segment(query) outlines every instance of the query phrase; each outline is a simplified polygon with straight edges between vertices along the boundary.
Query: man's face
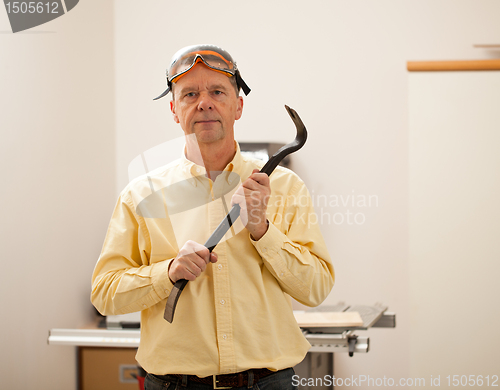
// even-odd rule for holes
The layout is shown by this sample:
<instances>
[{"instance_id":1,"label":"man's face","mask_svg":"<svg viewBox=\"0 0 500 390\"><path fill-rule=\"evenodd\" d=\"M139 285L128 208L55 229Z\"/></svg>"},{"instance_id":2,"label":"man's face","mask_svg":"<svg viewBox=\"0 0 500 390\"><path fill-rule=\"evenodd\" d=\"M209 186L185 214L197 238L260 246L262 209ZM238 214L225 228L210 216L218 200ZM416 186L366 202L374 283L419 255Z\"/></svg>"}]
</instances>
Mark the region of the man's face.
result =
<instances>
[{"instance_id":1,"label":"man's face","mask_svg":"<svg viewBox=\"0 0 500 390\"><path fill-rule=\"evenodd\" d=\"M210 143L223 140L230 141L231 146L234 139L234 122L241 117L243 105L243 97L237 97L235 89L226 75L208 68L202 64L198 64L192 70L177 81L174 88L175 98L171 103L171 109L175 122L179 123L186 134L196 134L198 143Z\"/></svg>"}]
</instances>

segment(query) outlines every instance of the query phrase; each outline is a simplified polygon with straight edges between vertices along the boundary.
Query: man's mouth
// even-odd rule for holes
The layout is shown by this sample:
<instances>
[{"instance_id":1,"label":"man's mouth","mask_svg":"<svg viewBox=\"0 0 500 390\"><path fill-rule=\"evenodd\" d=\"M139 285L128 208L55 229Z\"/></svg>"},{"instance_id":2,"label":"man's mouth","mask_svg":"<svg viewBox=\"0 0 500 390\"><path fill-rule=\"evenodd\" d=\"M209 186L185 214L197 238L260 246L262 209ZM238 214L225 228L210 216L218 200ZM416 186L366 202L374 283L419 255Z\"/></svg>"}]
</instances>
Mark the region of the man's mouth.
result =
<instances>
[{"instance_id":1,"label":"man's mouth","mask_svg":"<svg viewBox=\"0 0 500 390\"><path fill-rule=\"evenodd\" d=\"M219 120L211 119L207 119L203 120L199 120L194 123L200 124L204 124L217 123L218 121Z\"/></svg>"}]
</instances>

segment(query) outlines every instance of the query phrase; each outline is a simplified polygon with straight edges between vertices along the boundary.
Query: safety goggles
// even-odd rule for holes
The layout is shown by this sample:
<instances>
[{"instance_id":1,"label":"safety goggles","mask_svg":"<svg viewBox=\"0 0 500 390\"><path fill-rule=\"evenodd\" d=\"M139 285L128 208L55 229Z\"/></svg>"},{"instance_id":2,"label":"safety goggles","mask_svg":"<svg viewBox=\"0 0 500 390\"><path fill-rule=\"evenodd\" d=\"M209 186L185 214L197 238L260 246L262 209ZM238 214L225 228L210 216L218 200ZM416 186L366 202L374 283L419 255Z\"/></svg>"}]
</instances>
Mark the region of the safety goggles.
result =
<instances>
[{"instance_id":1,"label":"safety goggles","mask_svg":"<svg viewBox=\"0 0 500 390\"><path fill-rule=\"evenodd\" d=\"M229 77L235 77L237 86L243 90L246 96L250 93L250 89L242 79L236 64L228 52L214 45L194 45L182 49L174 55L170 66L167 72L167 89L159 96L153 100L160 99L169 93L172 88L172 83L176 82L183 76L193 69L198 63L202 63L209 68L215 71L225 74Z\"/></svg>"}]
</instances>

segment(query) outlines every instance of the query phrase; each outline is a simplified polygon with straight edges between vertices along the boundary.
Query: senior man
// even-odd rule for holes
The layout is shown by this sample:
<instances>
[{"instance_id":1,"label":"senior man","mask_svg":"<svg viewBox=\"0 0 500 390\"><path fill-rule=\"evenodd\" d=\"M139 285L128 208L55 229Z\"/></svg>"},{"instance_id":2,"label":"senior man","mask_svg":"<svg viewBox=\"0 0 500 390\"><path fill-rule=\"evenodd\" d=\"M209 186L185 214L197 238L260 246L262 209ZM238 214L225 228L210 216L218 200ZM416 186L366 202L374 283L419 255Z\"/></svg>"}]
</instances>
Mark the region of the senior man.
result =
<instances>
[{"instance_id":1,"label":"senior man","mask_svg":"<svg viewBox=\"0 0 500 390\"><path fill-rule=\"evenodd\" d=\"M141 311L141 339L136 361L148 372L145 383L146 390L173 388L193 389L228 388L292 389L293 366L301 362L310 347L294 318L290 296L308 306L317 306L327 297L334 283L334 272L307 189L299 177L288 169L279 167L269 176L259 172L264 162L242 156L234 135L234 123L242 116L243 99L238 92L250 92L230 54L213 44L186 47L175 54L167 73L168 88L159 98L172 93L170 108L175 122L180 124L186 138L184 153L178 160L133 181L120 194L92 280L92 302L103 315L110 315ZM226 215L230 203L242 206L242 216L211 253L202 245ZM169 323L162 318L165 304L175 282L180 279L190 280L177 304L175 321ZM162 210L161 216L149 209Z\"/></svg>"}]
</instances>

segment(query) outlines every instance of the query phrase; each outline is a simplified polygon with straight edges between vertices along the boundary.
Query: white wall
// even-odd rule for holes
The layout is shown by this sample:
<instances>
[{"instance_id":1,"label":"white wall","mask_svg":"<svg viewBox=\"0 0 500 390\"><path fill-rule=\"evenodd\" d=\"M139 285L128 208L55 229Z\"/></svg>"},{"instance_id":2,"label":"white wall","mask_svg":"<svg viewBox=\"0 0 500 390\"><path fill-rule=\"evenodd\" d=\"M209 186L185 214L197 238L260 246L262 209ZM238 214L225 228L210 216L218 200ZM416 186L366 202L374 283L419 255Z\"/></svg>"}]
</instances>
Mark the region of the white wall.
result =
<instances>
[{"instance_id":1,"label":"white wall","mask_svg":"<svg viewBox=\"0 0 500 390\"><path fill-rule=\"evenodd\" d=\"M245 100L244 116L236 126L239 140L289 142L295 130L282 105L286 103L297 110L311 132L306 146L294 156L295 169L307 183L313 195L377 197L370 207L346 206L316 208L325 215L362 213L366 220L363 225L324 223L323 230L337 270L337 283L327 302L372 303L380 300L397 313L398 328L370 330L371 352L353 357L336 355L337 376L365 375L404 378L411 374L410 326L409 219L407 60L491 58L500 52L472 49L474 43L498 43L500 2L489 0L282 1L193 1L180 2L119 0L113 4L84 0L67 15L23 34L0 34L2 125L2 175L5 179L2 195L2 250L1 308L16 319L2 324L1 374L6 388L72 388L75 363L73 349L45 345L49 328L82 326L90 317L88 302L90 274L98 254L117 193L127 182L127 165L140 152L182 134L169 115L168 100L151 101L164 87L164 71L173 53L182 46L198 42L214 42L230 51L239 63L243 77L254 91ZM0 31L9 31L6 15L0 12ZM22 386L13 384L15 374L27 379ZM63 375L58 383L51 379L54 371ZM36 324L26 322L34 315Z\"/></svg>"},{"instance_id":2,"label":"white wall","mask_svg":"<svg viewBox=\"0 0 500 390\"><path fill-rule=\"evenodd\" d=\"M500 320L500 285L497 280L500 273L500 248L498 241L500 234L500 155L498 151L500 143L500 71L483 72L430 72L412 73L409 80L410 104L410 249L411 333L410 342L412 376L440 379L442 388L456 388L458 383L474 382L481 374L484 387L493 374L498 376L500 357L500 335L498 327Z\"/></svg>"},{"instance_id":3,"label":"white wall","mask_svg":"<svg viewBox=\"0 0 500 390\"><path fill-rule=\"evenodd\" d=\"M1 233L0 306L2 310L0 339L0 388L13 390L36 389L76 389L76 353L74 348L47 346L48 330L52 328L85 326L92 317L90 299L90 277L102 244L115 199L114 80L113 5L92 0L84 0L67 14L49 23L21 33L11 34L6 12L0 11L0 113Z\"/></svg>"}]
</instances>

